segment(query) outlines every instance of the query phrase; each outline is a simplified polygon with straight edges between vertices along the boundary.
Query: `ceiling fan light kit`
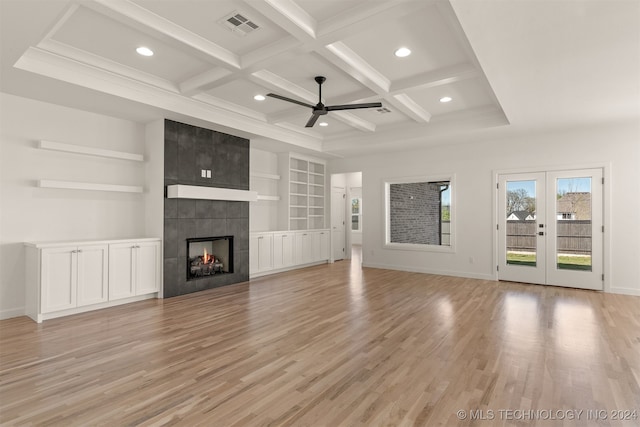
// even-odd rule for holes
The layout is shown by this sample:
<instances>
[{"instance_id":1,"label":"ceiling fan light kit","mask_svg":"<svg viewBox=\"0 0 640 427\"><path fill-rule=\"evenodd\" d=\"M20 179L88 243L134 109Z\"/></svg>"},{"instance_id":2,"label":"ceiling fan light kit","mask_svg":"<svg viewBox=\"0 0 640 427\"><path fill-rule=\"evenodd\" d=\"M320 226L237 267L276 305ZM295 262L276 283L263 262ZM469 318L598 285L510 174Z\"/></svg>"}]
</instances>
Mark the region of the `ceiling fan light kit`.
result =
<instances>
[{"instance_id":1,"label":"ceiling fan light kit","mask_svg":"<svg viewBox=\"0 0 640 427\"><path fill-rule=\"evenodd\" d=\"M370 103L351 104L326 106L322 103L322 85L327 79L323 76L316 76L314 79L318 85L319 97L318 96L319 101L315 106L310 104L272 93L268 93L266 96L297 104L298 105L304 106L312 109L312 115L304 127L313 127L320 116L326 115L329 111L333 111L368 108L379 108L383 106L380 102Z\"/></svg>"}]
</instances>

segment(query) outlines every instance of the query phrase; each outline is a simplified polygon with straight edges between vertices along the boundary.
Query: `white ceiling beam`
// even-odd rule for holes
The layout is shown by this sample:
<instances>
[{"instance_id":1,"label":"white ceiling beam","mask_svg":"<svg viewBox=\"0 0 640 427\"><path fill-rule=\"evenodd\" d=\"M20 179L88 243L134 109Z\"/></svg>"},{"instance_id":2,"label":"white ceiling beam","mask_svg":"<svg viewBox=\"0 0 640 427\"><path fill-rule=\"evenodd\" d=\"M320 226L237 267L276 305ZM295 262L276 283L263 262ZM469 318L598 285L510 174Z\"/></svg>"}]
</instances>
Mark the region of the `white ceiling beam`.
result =
<instances>
[{"instance_id":1,"label":"white ceiling beam","mask_svg":"<svg viewBox=\"0 0 640 427\"><path fill-rule=\"evenodd\" d=\"M239 114L248 117L265 122L267 121L265 115L256 111L239 105L213 96L205 93L201 93L193 96L192 99L193 99L207 103L209 105Z\"/></svg>"},{"instance_id":2,"label":"white ceiling beam","mask_svg":"<svg viewBox=\"0 0 640 427\"><path fill-rule=\"evenodd\" d=\"M37 45L38 48L59 56L67 58L114 74L119 75L154 86L161 89L176 93L180 92L178 86L170 81L148 73L138 70L90 53L88 52L51 39L45 39Z\"/></svg>"},{"instance_id":3,"label":"white ceiling beam","mask_svg":"<svg viewBox=\"0 0 640 427\"><path fill-rule=\"evenodd\" d=\"M393 20L398 19L411 14L429 5L429 1L401 0L393 0L395 1L373 2L368 2L365 5L359 4L353 8L348 10L341 14L323 21L318 24L317 38L325 45L344 39L350 36L372 28L376 28Z\"/></svg>"},{"instance_id":4,"label":"white ceiling beam","mask_svg":"<svg viewBox=\"0 0 640 427\"><path fill-rule=\"evenodd\" d=\"M186 29L185 28L154 13L129 0L94 0L94 3L154 30L166 36L221 62L236 69L240 69L240 58L230 51ZM93 3L82 3L89 6Z\"/></svg>"},{"instance_id":5,"label":"white ceiling beam","mask_svg":"<svg viewBox=\"0 0 640 427\"><path fill-rule=\"evenodd\" d=\"M273 89L284 93L280 93L281 96L290 95L292 98L308 102L314 105L317 103L317 94L315 94L269 71L265 70L260 70L251 74L252 77L259 80L262 85L269 87Z\"/></svg>"},{"instance_id":6,"label":"white ceiling beam","mask_svg":"<svg viewBox=\"0 0 640 427\"><path fill-rule=\"evenodd\" d=\"M405 114L414 120L421 123L425 123L429 122L431 118L431 114L425 110L423 108L407 95L403 93L404 94L397 94L391 97L385 99L392 104L395 108L401 110Z\"/></svg>"},{"instance_id":7,"label":"white ceiling beam","mask_svg":"<svg viewBox=\"0 0 640 427\"><path fill-rule=\"evenodd\" d=\"M187 97L207 90L214 86L217 81L226 77L230 76L232 72L222 67L218 67L211 70L206 71L184 81L179 84L180 92Z\"/></svg>"},{"instance_id":8,"label":"white ceiling beam","mask_svg":"<svg viewBox=\"0 0 640 427\"><path fill-rule=\"evenodd\" d=\"M403 93L410 90L425 89L445 85L472 78L478 76L478 69L470 63L464 63L449 67L433 70L405 78L392 83L390 90L391 94Z\"/></svg>"},{"instance_id":9,"label":"white ceiling beam","mask_svg":"<svg viewBox=\"0 0 640 427\"><path fill-rule=\"evenodd\" d=\"M320 51L318 53L353 77L361 83L372 90L377 93L383 92L385 93L389 91L391 83L388 79L342 42L336 42L326 46L326 51ZM329 51L332 55L327 54Z\"/></svg>"},{"instance_id":10,"label":"white ceiling beam","mask_svg":"<svg viewBox=\"0 0 640 427\"><path fill-rule=\"evenodd\" d=\"M345 111L333 111L329 113L335 118L346 124L362 131L369 132L375 132L376 125L370 122L360 118L353 114Z\"/></svg>"},{"instance_id":11,"label":"white ceiling beam","mask_svg":"<svg viewBox=\"0 0 640 427\"><path fill-rule=\"evenodd\" d=\"M317 23L314 18L305 12L301 7L291 0L272 0L256 1L244 0L244 3L250 8L255 10L279 26L294 37L302 41L306 41L315 40Z\"/></svg>"}]
</instances>

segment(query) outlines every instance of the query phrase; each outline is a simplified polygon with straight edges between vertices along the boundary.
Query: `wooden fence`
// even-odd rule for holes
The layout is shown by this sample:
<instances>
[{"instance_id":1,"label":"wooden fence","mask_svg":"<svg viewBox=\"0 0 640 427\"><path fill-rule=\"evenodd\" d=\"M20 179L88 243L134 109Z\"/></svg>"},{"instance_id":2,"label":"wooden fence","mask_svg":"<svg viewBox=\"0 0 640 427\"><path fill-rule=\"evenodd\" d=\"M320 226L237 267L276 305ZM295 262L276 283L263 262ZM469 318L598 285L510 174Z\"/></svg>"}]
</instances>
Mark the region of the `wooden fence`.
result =
<instances>
[{"instance_id":1,"label":"wooden fence","mask_svg":"<svg viewBox=\"0 0 640 427\"><path fill-rule=\"evenodd\" d=\"M558 252L570 254L591 254L591 220L559 220L557 223L557 236ZM537 235L538 231L546 231L546 229L538 229L535 221L507 221L507 251L533 251L536 247Z\"/></svg>"}]
</instances>

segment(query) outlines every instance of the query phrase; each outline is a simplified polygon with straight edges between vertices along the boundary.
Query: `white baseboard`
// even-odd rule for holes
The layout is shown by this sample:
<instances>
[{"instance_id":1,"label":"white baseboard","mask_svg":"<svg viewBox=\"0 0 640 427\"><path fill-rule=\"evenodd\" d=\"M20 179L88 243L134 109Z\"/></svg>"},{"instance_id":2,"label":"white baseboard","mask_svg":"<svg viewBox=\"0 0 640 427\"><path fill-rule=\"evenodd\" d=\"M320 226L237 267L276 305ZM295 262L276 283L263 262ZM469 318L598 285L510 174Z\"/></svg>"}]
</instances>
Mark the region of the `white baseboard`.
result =
<instances>
[{"instance_id":1,"label":"white baseboard","mask_svg":"<svg viewBox=\"0 0 640 427\"><path fill-rule=\"evenodd\" d=\"M640 296L640 289L622 288L610 288L607 293L619 294L635 296Z\"/></svg>"},{"instance_id":2,"label":"white baseboard","mask_svg":"<svg viewBox=\"0 0 640 427\"><path fill-rule=\"evenodd\" d=\"M426 268L395 265L375 263L376 264L364 263L363 262L362 267L383 269L430 274L468 278L495 281L495 277L490 274L484 274L465 272L438 270L434 270Z\"/></svg>"},{"instance_id":3,"label":"white baseboard","mask_svg":"<svg viewBox=\"0 0 640 427\"><path fill-rule=\"evenodd\" d=\"M2 320L26 315L25 312L25 307L17 307L19 308L14 308L10 309L0 310L0 320Z\"/></svg>"}]
</instances>

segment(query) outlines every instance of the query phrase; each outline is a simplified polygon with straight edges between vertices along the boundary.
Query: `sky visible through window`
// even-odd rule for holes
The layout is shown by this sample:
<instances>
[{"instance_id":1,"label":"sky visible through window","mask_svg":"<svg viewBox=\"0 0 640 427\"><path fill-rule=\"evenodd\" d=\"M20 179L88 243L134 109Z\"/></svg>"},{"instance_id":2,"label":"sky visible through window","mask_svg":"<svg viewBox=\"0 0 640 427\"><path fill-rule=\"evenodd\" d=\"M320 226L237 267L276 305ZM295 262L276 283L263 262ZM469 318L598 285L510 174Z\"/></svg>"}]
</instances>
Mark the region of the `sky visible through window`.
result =
<instances>
[{"instance_id":1,"label":"sky visible through window","mask_svg":"<svg viewBox=\"0 0 640 427\"><path fill-rule=\"evenodd\" d=\"M558 179L557 190L559 194L562 194L572 192L591 192L591 178L565 178L561 179ZM527 196L535 198L535 183L534 179L529 181L511 181L507 182L507 191L514 191L519 189L523 189L527 192Z\"/></svg>"}]
</instances>

